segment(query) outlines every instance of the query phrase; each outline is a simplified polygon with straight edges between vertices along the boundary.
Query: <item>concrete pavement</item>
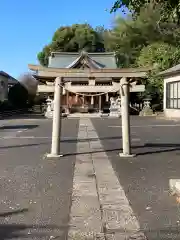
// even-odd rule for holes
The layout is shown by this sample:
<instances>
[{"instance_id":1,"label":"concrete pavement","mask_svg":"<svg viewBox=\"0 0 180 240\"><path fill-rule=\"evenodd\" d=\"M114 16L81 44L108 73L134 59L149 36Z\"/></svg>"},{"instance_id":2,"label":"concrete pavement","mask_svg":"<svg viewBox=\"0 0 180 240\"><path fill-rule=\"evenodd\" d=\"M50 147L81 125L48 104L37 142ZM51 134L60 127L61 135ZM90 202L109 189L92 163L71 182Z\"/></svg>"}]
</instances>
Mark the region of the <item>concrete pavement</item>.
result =
<instances>
[{"instance_id":1,"label":"concrete pavement","mask_svg":"<svg viewBox=\"0 0 180 240\"><path fill-rule=\"evenodd\" d=\"M179 141L180 131L180 125L172 121L156 120L153 118L146 118L132 117L131 122L132 144L132 152L138 155L137 157L130 159L125 159L119 158L119 153L121 150L121 138L117 138L121 135L121 124L119 120L108 121L101 119L92 120L104 148L115 172L125 192L133 211L139 222L140 228L144 233L148 240L180 239L180 220L179 205L174 197L171 196L169 192L169 180L180 178L180 163L179 159L180 153L180 145Z\"/></svg>"},{"instance_id":2,"label":"concrete pavement","mask_svg":"<svg viewBox=\"0 0 180 240\"><path fill-rule=\"evenodd\" d=\"M35 127L15 135L15 131L11 136L7 134L8 138L5 138L6 134L3 134L4 138L0 139L0 181L1 185L0 198L0 239L65 239L68 231L69 213L71 204L72 186L75 157L71 156L65 157L57 161L44 159L44 154L50 150L50 142L51 122L47 121L30 121ZM73 121L63 122L63 129L62 134L67 137L76 138L78 129L78 121ZM62 147L65 152L73 154L76 150L76 142L62 142ZM18 123L17 120L14 125L12 123L6 125L6 129L21 126L26 126L30 123L21 119ZM2 135L3 129L0 130Z\"/></svg>"},{"instance_id":3,"label":"concrete pavement","mask_svg":"<svg viewBox=\"0 0 180 240\"><path fill-rule=\"evenodd\" d=\"M21 120L15 123L13 129L13 122L4 128L0 128L0 160L1 164L0 173L1 192L0 197L0 239L68 239L92 239L111 240L138 239L163 240L180 238L180 221L179 206L174 197L169 194L169 179L180 178L180 163L179 159L180 151L179 135L180 131L180 124L162 119L133 117L131 121L131 126L133 153L138 155L134 158L126 159L118 157L121 150L121 124L120 119L87 118L79 119L63 119L61 151L65 156L57 160L44 158L44 154L50 151L51 133L51 120ZM23 132L18 132L20 127Z\"/></svg>"}]
</instances>

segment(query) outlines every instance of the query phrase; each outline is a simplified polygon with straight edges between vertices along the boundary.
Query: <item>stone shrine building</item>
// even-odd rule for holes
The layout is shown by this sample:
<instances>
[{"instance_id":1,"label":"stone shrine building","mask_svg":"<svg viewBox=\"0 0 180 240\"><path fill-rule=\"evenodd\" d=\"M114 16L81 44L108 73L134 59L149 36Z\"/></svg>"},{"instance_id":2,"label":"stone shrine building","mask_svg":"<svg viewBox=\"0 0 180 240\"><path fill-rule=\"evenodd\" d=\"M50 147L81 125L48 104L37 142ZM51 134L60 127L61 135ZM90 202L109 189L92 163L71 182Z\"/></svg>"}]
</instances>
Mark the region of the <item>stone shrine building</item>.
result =
<instances>
[{"instance_id":1,"label":"stone shrine building","mask_svg":"<svg viewBox=\"0 0 180 240\"><path fill-rule=\"evenodd\" d=\"M72 78L64 78L63 92L62 101L62 105L66 108L70 109L71 112L74 109L81 112L86 111L91 108L95 110L101 111L104 106L109 102L111 97L115 97L119 96L120 82L120 78L108 78L106 77L93 79L93 78L74 77ZM111 69L111 71L116 71L117 67L116 61L115 54L111 52L95 53L88 53L84 51L79 53L59 52L52 52L49 61L48 68L59 69L90 69L94 70L107 69ZM29 65L29 69L33 71L33 76L39 80L38 93L46 93L53 97L54 91L54 84L55 78L50 76L46 77L41 77L38 74L38 67L35 65ZM130 92L142 92L146 89L144 85L138 85L134 84L130 89ZM138 84L138 77L136 82Z\"/></svg>"}]
</instances>

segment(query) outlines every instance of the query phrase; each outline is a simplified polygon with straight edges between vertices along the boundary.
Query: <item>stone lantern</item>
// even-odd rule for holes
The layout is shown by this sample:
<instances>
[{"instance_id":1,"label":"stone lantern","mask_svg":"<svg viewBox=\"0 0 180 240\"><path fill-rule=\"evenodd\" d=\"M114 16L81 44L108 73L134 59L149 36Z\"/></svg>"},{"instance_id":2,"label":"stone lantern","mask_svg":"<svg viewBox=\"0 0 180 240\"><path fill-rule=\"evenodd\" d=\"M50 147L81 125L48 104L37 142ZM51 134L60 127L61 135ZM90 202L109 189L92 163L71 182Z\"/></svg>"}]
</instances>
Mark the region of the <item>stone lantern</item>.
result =
<instances>
[{"instance_id":1,"label":"stone lantern","mask_svg":"<svg viewBox=\"0 0 180 240\"><path fill-rule=\"evenodd\" d=\"M144 100L144 105L142 110L139 115L142 116L152 116L153 115L153 111L150 105L152 99L150 95L147 95L146 99L145 97Z\"/></svg>"},{"instance_id":2,"label":"stone lantern","mask_svg":"<svg viewBox=\"0 0 180 240\"><path fill-rule=\"evenodd\" d=\"M45 113L45 117L50 118L54 117L53 116L53 100L50 99L48 95L48 99L46 100L47 104L47 108Z\"/></svg>"}]
</instances>

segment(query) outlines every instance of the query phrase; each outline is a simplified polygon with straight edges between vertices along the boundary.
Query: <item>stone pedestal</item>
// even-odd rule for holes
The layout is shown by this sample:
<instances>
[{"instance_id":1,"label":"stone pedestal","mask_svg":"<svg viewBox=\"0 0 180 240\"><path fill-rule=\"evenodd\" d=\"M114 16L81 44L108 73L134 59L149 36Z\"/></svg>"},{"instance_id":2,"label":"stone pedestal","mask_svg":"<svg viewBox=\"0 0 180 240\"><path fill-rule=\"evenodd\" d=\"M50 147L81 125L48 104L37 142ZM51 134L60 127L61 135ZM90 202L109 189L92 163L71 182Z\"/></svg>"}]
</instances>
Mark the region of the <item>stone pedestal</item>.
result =
<instances>
[{"instance_id":1,"label":"stone pedestal","mask_svg":"<svg viewBox=\"0 0 180 240\"><path fill-rule=\"evenodd\" d=\"M111 117L115 117L119 118L121 115L121 104L119 96L115 101L114 98L111 98L110 100L111 104L109 109L110 111L109 116Z\"/></svg>"},{"instance_id":2,"label":"stone pedestal","mask_svg":"<svg viewBox=\"0 0 180 240\"><path fill-rule=\"evenodd\" d=\"M148 99L144 101L144 106L142 110L139 115L142 116L152 116L153 115L153 111L150 106L150 100Z\"/></svg>"},{"instance_id":3,"label":"stone pedestal","mask_svg":"<svg viewBox=\"0 0 180 240\"><path fill-rule=\"evenodd\" d=\"M111 109L110 112L109 116L112 117L117 117L117 118L121 116L120 111L119 113L118 109Z\"/></svg>"},{"instance_id":4,"label":"stone pedestal","mask_svg":"<svg viewBox=\"0 0 180 240\"><path fill-rule=\"evenodd\" d=\"M65 108L65 114L68 115L70 114L69 108Z\"/></svg>"}]
</instances>

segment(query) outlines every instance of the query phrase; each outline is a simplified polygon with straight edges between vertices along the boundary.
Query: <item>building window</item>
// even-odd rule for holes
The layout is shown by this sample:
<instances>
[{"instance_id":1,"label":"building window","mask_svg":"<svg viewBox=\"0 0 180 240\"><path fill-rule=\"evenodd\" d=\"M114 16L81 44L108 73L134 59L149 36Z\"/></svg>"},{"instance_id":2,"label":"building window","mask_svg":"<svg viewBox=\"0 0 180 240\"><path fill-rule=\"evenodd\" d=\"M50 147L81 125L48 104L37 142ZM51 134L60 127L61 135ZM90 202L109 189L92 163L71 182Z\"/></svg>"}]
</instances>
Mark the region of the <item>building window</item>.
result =
<instances>
[{"instance_id":1,"label":"building window","mask_svg":"<svg viewBox=\"0 0 180 240\"><path fill-rule=\"evenodd\" d=\"M173 82L167 83L166 88L166 108L171 109L180 109L180 81L175 81L177 82Z\"/></svg>"},{"instance_id":2,"label":"building window","mask_svg":"<svg viewBox=\"0 0 180 240\"><path fill-rule=\"evenodd\" d=\"M2 80L0 84L3 89L5 86L4 80L3 82Z\"/></svg>"}]
</instances>

